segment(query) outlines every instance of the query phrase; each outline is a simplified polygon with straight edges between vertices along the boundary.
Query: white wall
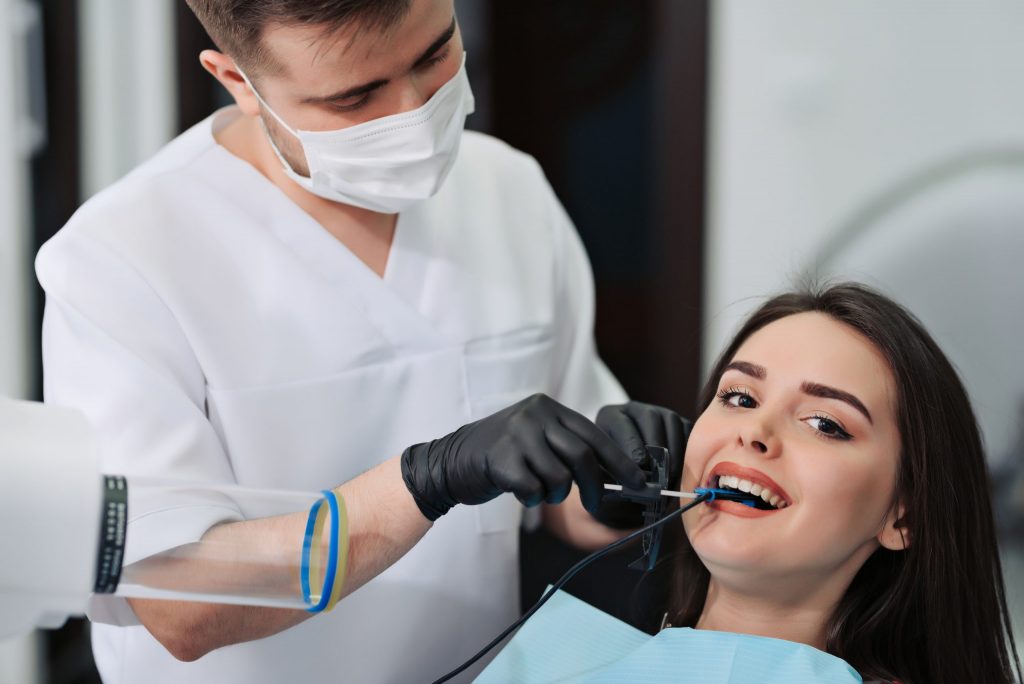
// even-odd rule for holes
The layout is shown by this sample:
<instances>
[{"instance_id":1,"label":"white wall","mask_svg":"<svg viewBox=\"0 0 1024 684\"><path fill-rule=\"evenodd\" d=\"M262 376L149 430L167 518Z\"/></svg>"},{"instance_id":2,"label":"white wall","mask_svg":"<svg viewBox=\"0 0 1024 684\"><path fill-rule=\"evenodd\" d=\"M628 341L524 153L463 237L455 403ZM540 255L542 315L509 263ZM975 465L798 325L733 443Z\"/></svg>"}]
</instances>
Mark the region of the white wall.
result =
<instances>
[{"instance_id":1,"label":"white wall","mask_svg":"<svg viewBox=\"0 0 1024 684\"><path fill-rule=\"evenodd\" d=\"M1024 144L1024 3L1008 0L771 0L715 0L713 7L709 231L707 246L705 368L759 296L788 287L811 258L860 205L902 178L927 165L967 150Z\"/></svg>"},{"instance_id":2,"label":"white wall","mask_svg":"<svg viewBox=\"0 0 1024 684\"><path fill-rule=\"evenodd\" d=\"M82 199L87 198L121 177L164 145L175 133L177 110L177 91L174 52L174 0L79 0L79 70L82 113Z\"/></svg>"},{"instance_id":3,"label":"white wall","mask_svg":"<svg viewBox=\"0 0 1024 684\"><path fill-rule=\"evenodd\" d=\"M28 184L27 145L27 91L24 34L32 15L19 0L0 0L0 86L0 395L24 397L28 391L27 355L30 291L28 277L30 223L27 208Z\"/></svg>"},{"instance_id":4,"label":"white wall","mask_svg":"<svg viewBox=\"0 0 1024 684\"><path fill-rule=\"evenodd\" d=\"M25 397L28 393L28 327L30 319L30 270L27 159L36 134L27 118L27 98L25 33L35 18L32 8L18 0L0 0L0 396ZM0 641L0 684L31 684L38 681L40 660L37 635L31 634L18 639Z\"/></svg>"},{"instance_id":5,"label":"white wall","mask_svg":"<svg viewBox=\"0 0 1024 684\"><path fill-rule=\"evenodd\" d=\"M744 317L768 294L790 288L805 271L861 279L895 296L919 316L962 373L981 423L991 463L1007 467L1024 462L1024 366L1018 349L1024 325L1024 2L1007 0L713 0L709 229L706 257L704 363L706 369ZM866 207L920 172L959 159L957 170L932 176L919 192L865 222L861 231L843 231ZM1003 548L1007 590L1020 650L1024 644L1024 568L1019 545ZM821 264L817 257L830 250L833 256Z\"/></svg>"}]
</instances>

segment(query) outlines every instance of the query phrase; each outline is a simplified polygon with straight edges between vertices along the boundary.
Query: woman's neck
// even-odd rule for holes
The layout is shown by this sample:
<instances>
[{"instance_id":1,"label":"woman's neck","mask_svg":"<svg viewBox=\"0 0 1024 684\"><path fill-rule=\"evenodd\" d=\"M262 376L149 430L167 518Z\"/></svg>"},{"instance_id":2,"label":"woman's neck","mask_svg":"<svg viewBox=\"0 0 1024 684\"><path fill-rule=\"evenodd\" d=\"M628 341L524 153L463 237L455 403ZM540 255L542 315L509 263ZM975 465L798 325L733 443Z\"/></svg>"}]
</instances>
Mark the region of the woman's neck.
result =
<instances>
[{"instance_id":1,"label":"woman's neck","mask_svg":"<svg viewBox=\"0 0 1024 684\"><path fill-rule=\"evenodd\" d=\"M709 630L749 634L775 638L806 644L825 651L825 625L838 597L832 597L830 592L805 593L793 600L779 600L783 592L763 591L742 592L722 584L711 577L706 600L695 628Z\"/></svg>"}]
</instances>

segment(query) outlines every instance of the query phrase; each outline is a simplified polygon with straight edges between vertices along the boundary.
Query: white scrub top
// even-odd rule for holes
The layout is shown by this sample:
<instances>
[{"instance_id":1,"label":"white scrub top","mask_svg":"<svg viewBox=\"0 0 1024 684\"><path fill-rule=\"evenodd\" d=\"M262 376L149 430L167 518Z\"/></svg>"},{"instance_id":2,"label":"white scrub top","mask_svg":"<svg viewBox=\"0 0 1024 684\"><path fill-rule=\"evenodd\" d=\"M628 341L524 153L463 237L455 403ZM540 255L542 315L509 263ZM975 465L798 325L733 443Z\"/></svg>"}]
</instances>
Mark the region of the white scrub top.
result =
<instances>
[{"instance_id":1,"label":"white scrub top","mask_svg":"<svg viewBox=\"0 0 1024 684\"><path fill-rule=\"evenodd\" d=\"M37 256L37 275L47 295L43 334L46 401L82 409L100 433L105 472L314 491L337 485L398 454L408 445L438 437L536 392L545 392L592 418L603 404L625 401L625 394L595 353L592 333L594 309L592 273L578 235L534 159L484 135L466 131L458 160L439 195L400 215L385 274L380 278L256 170L217 144L212 132L240 114L230 107L188 130L141 167L85 204ZM484 506L453 508L403 559L334 608L276 636L216 650L192 664L177 661L139 624L125 601L108 597L92 601L92 627L96 665L108 684L177 682L429 682L471 655L518 615L518 502L508 494ZM127 562L196 539L225 516L218 510L163 501L130 510Z\"/></svg>"}]
</instances>

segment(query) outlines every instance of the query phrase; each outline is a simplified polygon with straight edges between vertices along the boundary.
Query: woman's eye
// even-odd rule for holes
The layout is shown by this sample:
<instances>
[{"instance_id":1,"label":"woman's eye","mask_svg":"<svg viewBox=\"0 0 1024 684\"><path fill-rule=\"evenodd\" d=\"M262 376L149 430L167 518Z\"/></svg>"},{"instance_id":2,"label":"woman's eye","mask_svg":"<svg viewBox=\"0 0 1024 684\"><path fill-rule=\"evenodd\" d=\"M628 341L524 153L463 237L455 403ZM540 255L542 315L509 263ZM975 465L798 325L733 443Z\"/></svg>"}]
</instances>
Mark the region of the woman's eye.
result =
<instances>
[{"instance_id":1,"label":"woman's eye","mask_svg":"<svg viewBox=\"0 0 1024 684\"><path fill-rule=\"evenodd\" d=\"M749 393L741 389L732 388L718 392L718 399L724 405L739 408L752 409L757 407L757 402Z\"/></svg>"},{"instance_id":2,"label":"woman's eye","mask_svg":"<svg viewBox=\"0 0 1024 684\"><path fill-rule=\"evenodd\" d=\"M820 434L825 437L832 439L836 439L847 440L851 439L851 435L847 432L835 421L824 416L812 416L805 421Z\"/></svg>"}]
</instances>

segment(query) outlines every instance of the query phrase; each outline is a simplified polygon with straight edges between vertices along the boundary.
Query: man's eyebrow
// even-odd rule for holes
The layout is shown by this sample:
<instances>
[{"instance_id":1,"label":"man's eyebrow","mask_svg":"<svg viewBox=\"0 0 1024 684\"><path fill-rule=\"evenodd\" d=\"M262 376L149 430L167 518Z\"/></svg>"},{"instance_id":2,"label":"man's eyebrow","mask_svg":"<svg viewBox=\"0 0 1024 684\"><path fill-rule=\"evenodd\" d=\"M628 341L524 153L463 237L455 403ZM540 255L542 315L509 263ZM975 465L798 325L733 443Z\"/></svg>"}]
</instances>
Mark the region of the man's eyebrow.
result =
<instances>
[{"instance_id":1,"label":"man's eyebrow","mask_svg":"<svg viewBox=\"0 0 1024 684\"><path fill-rule=\"evenodd\" d=\"M386 85L391 81L387 79L378 79L367 83L359 85L325 96L317 96L307 97L302 100L302 104L320 104L341 101L366 94ZM413 69L429 60L431 56L453 37L457 26L456 19L454 15L449 26L414 62Z\"/></svg>"},{"instance_id":2,"label":"man's eyebrow","mask_svg":"<svg viewBox=\"0 0 1024 684\"><path fill-rule=\"evenodd\" d=\"M315 96L304 98L301 102L304 104L321 104L345 100L354 97L371 92L389 83L388 79L377 79L377 80L350 88L327 96Z\"/></svg>"},{"instance_id":3,"label":"man's eyebrow","mask_svg":"<svg viewBox=\"0 0 1024 684\"><path fill-rule=\"evenodd\" d=\"M457 25L454 15L449 26L420 56L413 64L414 69L429 60L431 56L450 40L454 35Z\"/></svg>"},{"instance_id":4,"label":"man's eyebrow","mask_svg":"<svg viewBox=\"0 0 1024 684\"><path fill-rule=\"evenodd\" d=\"M809 382L803 382L800 389L805 393L812 396L831 399L835 399L847 403L860 412L868 419L869 423L873 423L870 413L864 404L854 395L839 389L817 383Z\"/></svg>"},{"instance_id":5,"label":"man's eyebrow","mask_svg":"<svg viewBox=\"0 0 1024 684\"><path fill-rule=\"evenodd\" d=\"M767 375L766 369L762 366L752 363L744 361L732 361L723 369L723 373L729 370L735 370L758 379L765 379Z\"/></svg>"}]
</instances>

